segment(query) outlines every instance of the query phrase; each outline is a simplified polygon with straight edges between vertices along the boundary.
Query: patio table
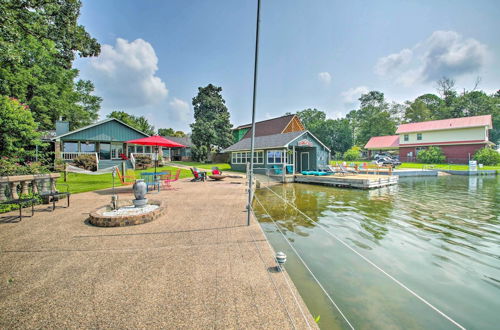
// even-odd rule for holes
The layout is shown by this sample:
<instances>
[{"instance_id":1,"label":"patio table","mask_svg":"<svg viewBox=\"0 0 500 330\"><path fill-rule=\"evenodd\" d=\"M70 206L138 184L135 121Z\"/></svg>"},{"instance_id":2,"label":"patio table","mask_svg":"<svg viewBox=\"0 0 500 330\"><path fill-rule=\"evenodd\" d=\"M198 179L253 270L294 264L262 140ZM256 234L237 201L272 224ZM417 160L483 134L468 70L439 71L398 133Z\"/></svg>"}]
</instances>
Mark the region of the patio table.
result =
<instances>
[{"instance_id":1,"label":"patio table","mask_svg":"<svg viewBox=\"0 0 500 330\"><path fill-rule=\"evenodd\" d=\"M156 186L159 193L160 189L160 181L159 176L169 174L169 172L155 172L157 173L151 172L142 172L140 177L144 177L146 185L147 185L147 192L149 192L149 187L153 185L153 190ZM153 178L150 180L148 176Z\"/></svg>"}]
</instances>

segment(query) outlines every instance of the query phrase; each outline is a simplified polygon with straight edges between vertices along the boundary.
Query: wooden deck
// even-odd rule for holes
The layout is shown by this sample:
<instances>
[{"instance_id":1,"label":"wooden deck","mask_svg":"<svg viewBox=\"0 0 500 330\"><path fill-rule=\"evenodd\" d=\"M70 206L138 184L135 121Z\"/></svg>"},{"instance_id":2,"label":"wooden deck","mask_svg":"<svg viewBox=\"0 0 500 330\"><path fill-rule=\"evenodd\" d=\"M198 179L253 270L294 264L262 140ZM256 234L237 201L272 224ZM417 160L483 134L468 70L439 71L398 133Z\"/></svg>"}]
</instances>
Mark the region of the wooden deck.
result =
<instances>
[{"instance_id":1,"label":"wooden deck","mask_svg":"<svg viewBox=\"0 0 500 330\"><path fill-rule=\"evenodd\" d=\"M295 183L299 183L320 184L324 185L342 187L362 189L372 189L397 184L399 176L363 174L341 175L338 174L325 176L320 176L296 174L294 180Z\"/></svg>"}]
</instances>

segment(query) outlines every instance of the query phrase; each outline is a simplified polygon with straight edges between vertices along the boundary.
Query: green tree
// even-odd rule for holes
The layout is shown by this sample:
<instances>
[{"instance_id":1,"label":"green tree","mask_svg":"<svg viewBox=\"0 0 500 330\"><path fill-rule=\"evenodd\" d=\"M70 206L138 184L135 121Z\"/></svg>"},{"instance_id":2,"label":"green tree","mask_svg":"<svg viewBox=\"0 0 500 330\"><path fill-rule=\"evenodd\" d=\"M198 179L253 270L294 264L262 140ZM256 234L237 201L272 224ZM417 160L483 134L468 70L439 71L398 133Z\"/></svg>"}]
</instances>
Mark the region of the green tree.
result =
<instances>
[{"instance_id":1,"label":"green tree","mask_svg":"<svg viewBox=\"0 0 500 330\"><path fill-rule=\"evenodd\" d=\"M416 98L414 102L419 101L424 103L426 107L430 111L430 115L429 120L433 120L449 118L449 114L444 111L444 101L438 96L434 94L428 93L420 96Z\"/></svg>"},{"instance_id":2,"label":"green tree","mask_svg":"<svg viewBox=\"0 0 500 330\"><path fill-rule=\"evenodd\" d=\"M326 114L322 111L319 110L315 108L309 108L297 112L296 114L307 129L310 130L315 126L321 124L319 123L326 120Z\"/></svg>"},{"instance_id":3,"label":"green tree","mask_svg":"<svg viewBox=\"0 0 500 330\"><path fill-rule=\"evenodd\" d=\"M0 2L0 94L7 95L18 99L29 106L41 129L53 129L55 122L60 116L70 121L70 128L74 129L89 124L97 119L97 113L100 107L101 99L93 95L93 84L89 81L77 81L78 70L70 68L76 51L82 56L90 56L99 54L100 47L96 40L90 37L82 26L76 24L81 5L80 1L72 0L61 1L55 0L40 1L30 0L20 1L6 0Z\"/></svg>"},{"instance_id":4,"label":"green tree","mask_svg":"<svg viewBox=\"0 0 500 330\"><path fill-rule=\"evenodd\" d=\"M142 132L149 135L154 135L155 131L154 126L149 123L147 119L143 116L137 116L131 115L123 111L114 111L107 116L109 118L115 118L119 120L132 127L133 127Z\"/></svg>"},{"instance_id":5,"label":"green tree","mask_svg":"<svg viewBox=\"0 0 500 330\"><path fill-rule=\"evenodd\" d=\"M172 128L159 128L158 131L158 135L163 136L169 136L180 137L184 137L187 135L182 131L176 131Z\"/></svg>"},{"instance_id":6,"label":"green tree","mask_svg":"<svg viewBox=\"0 0 500 330\"><path fill-rule=\"evenodd\" d=\"M33 117L29 107L22 104L17 100L4 96L0 96L0 156L9 157L14 157L22 159L33 154L32 148L38 145L42 145L40 138L41 133L38 130L38 126Z\"/></svg>"},{"instance_id":7,"label":"green tree","mask_svg":"<svg viewBox=\"0 0 500 330\"><path fill-rule=\"evenodd\" d=\"M332 152L343 154L348 149L352 146L353 142L352 138L352 134L349 122L347 119L326 119L326 113L314 108L309 108L298 112L297 115L301 120L307 130L308 130L327 146L331 149Z\"/></svg>"},{"instance_id":8,"label":"green tree","mask_svg":"<svg viewBox=\"0 0 500 330\"><path fill-rule=\"evenodd\" d=\"M95 38L91 37L82 25L78 25L78 18L80 14L81 1L75 0L2 0L0 4L0 52L8 56L15 56L15 45L30 36L34 37L43 44L54 44L60 64L69 70L77 52L81 57L97 56L100 52L100 45Z\"/></svg>"},{"instance_id":9,"label":"green tree","mask_svg":"<svg viewBox=\"0 0 500 330\"><path fill-rule=\"evenodd\" d=\"M193 98L192 102L194 109L194 116L195 122L191 124L192 134L192 140L197 150L200 150L200 156L198 160L205 161L209 151L215 150L219 151L227 147L232 144L233 139L231 130L232 126L230 122L230 115L223 98L221 94L222 88L210 84L205 87L199 87L197 96Z\"/></svg>"},{"instance_id":10,"label":"green tree","mask_svg":"<svg viewBox=\"0 0 500 330\"><path fill-rule=\"evenodd\" d=\"M391 135L395 133L397 120L391 115L389 104L386 101L383 93L376 91L372 91L363 95L359 99L360 103L360 109L352 111L348 114L348 119L353 127L354 137L354 142L358 145L364 146L372 136Z\"/></svg>"},{"instance_id":11,"label":"green tree","mask_svg":"<svg viewBox=\"0 0 500 330\"><path fill-rule=\"evenodd\" d=\"M432 120L432 116L431 111L423 101L418 99L412 102L407 101L405 110L404 117L405 122L412 123L425 121Z\"/></svg>"}]
</instances>

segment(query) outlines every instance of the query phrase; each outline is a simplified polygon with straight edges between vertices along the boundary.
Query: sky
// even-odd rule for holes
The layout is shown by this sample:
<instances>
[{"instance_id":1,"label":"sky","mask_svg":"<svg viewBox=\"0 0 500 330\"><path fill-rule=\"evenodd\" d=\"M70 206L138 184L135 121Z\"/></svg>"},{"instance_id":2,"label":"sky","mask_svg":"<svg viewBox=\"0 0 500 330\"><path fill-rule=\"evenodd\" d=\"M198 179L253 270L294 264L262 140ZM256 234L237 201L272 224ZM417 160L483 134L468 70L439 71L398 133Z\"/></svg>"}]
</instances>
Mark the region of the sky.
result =
<instances>
[{"instance_id":1,"label":"sky","mask_svg":"<svg viewBox=\"0 0 500 330\"><path fill-rule=\"evenodd\" d=\"M358 96L371 90L382 91L389 101L400 102L413 99L424 93L436 93L436 81L444 76L454 79L458 90L471 90L479 76L479 88L491 94L500 88L500 40L498 36L500 29L500 1L468 0L400 1L262 0L261 13L256 113L258 121L309 108L316 108L326 112L329 118L339 118L359 106ZM95 94L104 98L100 114L101 119L114 110L121 110L136 115L143 115L157 128L172 128L189 132L189 124L194 121L191 101L200 87L210 83L220 86L234 126L249 123L251 119L256 16L257 0L170 0L166 1L144 0L112 0L98 1L84 0L79 21L101 44L101 53L98 57L77 59L74 64L80 71L80 78L92 80L96 88Z\"/></svg>"}]
</instances>

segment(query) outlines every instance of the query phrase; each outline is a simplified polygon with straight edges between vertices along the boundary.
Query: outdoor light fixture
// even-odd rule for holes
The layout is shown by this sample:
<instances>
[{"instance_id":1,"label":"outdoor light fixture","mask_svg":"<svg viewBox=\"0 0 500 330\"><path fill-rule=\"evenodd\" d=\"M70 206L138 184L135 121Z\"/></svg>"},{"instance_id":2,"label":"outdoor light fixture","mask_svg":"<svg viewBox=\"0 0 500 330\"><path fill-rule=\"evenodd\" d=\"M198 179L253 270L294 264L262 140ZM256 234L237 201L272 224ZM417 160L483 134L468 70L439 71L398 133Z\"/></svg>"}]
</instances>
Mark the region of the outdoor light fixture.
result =
<instances>
[{"instance_id":1,"label":"outdoor light fixture","mask_svg":"<svg viewBox=\"0 0 500 330\"><path fill-rule=\"evenodd\" d=\"M277 268L278 271L281 271L282 269L282 265L284 265L286 261L286 254L283 252L281 251L276 253L276 257L275 257L278 264L276 268Z\"/></svg>"}]
</instances>

